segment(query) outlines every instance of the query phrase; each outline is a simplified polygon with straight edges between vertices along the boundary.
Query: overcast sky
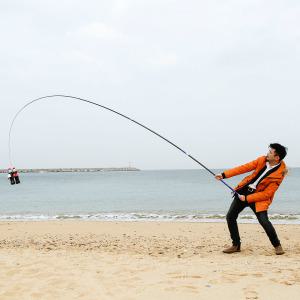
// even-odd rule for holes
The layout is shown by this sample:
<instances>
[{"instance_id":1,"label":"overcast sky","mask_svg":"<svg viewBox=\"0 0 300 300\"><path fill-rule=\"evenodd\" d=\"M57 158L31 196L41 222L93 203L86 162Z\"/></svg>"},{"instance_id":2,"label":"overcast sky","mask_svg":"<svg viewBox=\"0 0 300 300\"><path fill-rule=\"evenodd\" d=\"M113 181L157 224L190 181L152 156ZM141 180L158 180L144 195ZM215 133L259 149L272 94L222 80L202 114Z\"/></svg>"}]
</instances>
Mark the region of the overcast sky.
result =
<instances>
[{"instance_id":1,"label":"overcast sky","mask_svg":"<svg viewBox=\"0 0 300 300\"><path fill-rule=\"evenodd\" d=\"M254 159L266 153L269 142L280 142L290 148L286 161L290 167L300 166L299 116L300 112L299 92L300 48L300 2L295 0L277 1L248 0L242 1L232 0L228 1L118 0L101 1L53 0L29 0L25 1L1 0L0 5L0 79L1 100L0 119L1 129L0 168L8 168L8 154L7 139L10 122L17 110L28 101L46 95L60 93L84 98L108 106L142 123L163 135L211 168L231 167ZM111 113L83 103L58 98L37 103L27 108L16 121L12 135L14 164L19 168L66 167L118 167L131 165L143 169L181 169L198 168L197 164L159 138L134 124Z\"/></svg>"}]
</instances>

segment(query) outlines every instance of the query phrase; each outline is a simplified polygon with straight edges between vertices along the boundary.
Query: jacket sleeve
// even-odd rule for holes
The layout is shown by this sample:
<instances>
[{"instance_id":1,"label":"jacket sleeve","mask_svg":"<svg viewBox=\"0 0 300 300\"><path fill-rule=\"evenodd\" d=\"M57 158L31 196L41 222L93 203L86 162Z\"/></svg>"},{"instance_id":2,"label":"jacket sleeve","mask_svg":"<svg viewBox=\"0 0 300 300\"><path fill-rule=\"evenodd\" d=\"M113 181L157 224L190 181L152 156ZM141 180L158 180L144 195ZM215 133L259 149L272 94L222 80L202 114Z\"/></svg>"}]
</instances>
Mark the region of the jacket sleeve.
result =
<instances>
[{"instance_id":1,"label":"jacket sleeve","mask_svg":"<svg viewBox=\"0 0 300 300\"><path fill-rule=\"evenodd\" d=\"M238 175L243 174L249 172L253 170L257 167L259 158L255 160L240 166L230 169L227 170L223 172L223 177L225 178L229 178Z\"/></svg>"},{"instance_id":2,"label":"jacket sleeve","mask_svg":"<svg viewBox=\"0 0 300 300\"><path fill-rule=\"evenodd\" d=\"M280 183L278 182L273 182L269 184L263 191L251 194L246 196L247 202L250 203L263 201L271 199L279 187Z\"/></svg>"}]
</instances>

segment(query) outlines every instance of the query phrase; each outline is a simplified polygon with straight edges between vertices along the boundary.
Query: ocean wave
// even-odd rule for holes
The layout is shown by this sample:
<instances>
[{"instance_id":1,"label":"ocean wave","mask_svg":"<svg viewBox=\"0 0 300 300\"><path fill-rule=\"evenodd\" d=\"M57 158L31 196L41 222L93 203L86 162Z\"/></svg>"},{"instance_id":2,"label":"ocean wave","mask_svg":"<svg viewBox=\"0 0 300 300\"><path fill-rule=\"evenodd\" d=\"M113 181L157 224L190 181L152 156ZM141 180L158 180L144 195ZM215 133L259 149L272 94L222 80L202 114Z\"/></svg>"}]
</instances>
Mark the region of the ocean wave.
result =
<instances>
[{"instance_id":1,"label":"ocean wave","mask_svg":"<svg viewBox=\"0 0 300 300\"><path fill-rule=\"evenodd\" d=\"M165 221L188 222L226 222L226 214L206 214L200 213L196 214L190 213L164 213L142 212L130 212L126 213L122 212L111 212L109 213L74 214L55 214L51 215L41 214L12 214L0 215L0 221L36 221L69 220L98 221ZM294 214L269 214L270 221L275 224L300 224L300 215ZM239 216L239 223L258 223L255 215L244 214Z\"/></svg>"}]
</instances>

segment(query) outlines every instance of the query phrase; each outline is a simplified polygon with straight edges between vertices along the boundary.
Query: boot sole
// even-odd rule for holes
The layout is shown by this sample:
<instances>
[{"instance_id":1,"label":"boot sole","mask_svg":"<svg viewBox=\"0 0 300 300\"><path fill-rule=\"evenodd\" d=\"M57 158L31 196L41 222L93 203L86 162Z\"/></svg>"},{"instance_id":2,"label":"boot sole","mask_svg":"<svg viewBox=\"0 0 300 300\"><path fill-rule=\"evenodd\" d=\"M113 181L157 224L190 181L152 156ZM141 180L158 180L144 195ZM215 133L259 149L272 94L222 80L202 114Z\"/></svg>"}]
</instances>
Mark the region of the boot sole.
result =
<instances>
[{"instance_id":1,"label":"boot sole","mask_svg":"<svg viewBox=\"0 0 300 300\"><path fill-rule=\"evenodd\" d=\"M235 250L237 251L229 252L223 251L223 253L228 254L232 254L237 252L241 252L241 250Z\"/></svg>"}]
</instances>

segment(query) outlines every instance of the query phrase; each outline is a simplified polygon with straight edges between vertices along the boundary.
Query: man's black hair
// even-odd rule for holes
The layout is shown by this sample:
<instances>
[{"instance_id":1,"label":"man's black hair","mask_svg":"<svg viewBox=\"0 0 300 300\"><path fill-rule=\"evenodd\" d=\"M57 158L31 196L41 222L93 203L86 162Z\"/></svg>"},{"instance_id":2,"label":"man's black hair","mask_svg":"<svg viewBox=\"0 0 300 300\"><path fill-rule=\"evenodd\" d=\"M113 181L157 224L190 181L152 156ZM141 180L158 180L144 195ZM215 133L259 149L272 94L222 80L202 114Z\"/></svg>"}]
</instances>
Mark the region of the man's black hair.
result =
<instances>
[{"instance_id":1,"label":"man's black hair","mask_svg":"<svg viewBox=\"0 0 300 300\"><path fill-rule=\"evenodd\" d=\"M284 146L278 143L271 143L269 146L270 148L275 150L276 154L279 156L280 160L284 159L287 153L287 147Z\"/></svg>"}]
</instances>

